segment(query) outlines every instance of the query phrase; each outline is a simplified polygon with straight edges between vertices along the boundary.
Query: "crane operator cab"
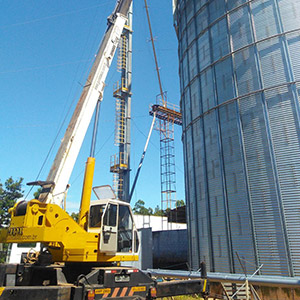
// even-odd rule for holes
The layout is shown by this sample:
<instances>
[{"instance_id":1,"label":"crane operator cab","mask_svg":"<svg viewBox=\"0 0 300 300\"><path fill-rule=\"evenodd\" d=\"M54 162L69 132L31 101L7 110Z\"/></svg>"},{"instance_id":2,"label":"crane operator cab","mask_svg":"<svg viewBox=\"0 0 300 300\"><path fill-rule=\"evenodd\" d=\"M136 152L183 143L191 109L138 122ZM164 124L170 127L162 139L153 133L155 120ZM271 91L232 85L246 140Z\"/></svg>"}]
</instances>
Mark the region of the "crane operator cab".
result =
<instances>
[{"instance_id":1,"label":"crane operator cab","mask_svg":"<svg viewBox=\"0 0 300 300\"><path fill-rule=\"evenodd\" d=\"M94 187L93 190L99 200L91 201L89 213L88 232L95 233L100 233L99 250L103 253L114 253L119 252L124 253L137 253L139 245L138 235L133 220L133 215L129 203L123 201L117 200L112 188L108 185L104 186Z\"/></svg>"}]
</instances>

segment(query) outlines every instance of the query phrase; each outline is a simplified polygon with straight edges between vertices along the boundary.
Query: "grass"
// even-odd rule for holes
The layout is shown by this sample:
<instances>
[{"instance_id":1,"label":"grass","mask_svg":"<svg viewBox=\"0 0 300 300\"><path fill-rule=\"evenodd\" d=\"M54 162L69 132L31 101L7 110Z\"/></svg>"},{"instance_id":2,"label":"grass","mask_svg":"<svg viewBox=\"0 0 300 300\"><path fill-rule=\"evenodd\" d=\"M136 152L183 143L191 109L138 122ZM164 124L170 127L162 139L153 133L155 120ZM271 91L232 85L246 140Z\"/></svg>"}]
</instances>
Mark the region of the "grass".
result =
<instances>
[{"instance_id":1,"label":"grass","mask_svg":"<svg viewBox=\"0 0 300 300\"><path fill-rule=\"evenodd\" d=\"M169 297L163 298L159 298L157 299L164 300L171 300L169 299L176 300L192 300L199 299L197 300L202 300L204 299L199 296L195 295L190 296L192 295L185 295L183 296L179 296Z\"/></svg>"}]
</instances>

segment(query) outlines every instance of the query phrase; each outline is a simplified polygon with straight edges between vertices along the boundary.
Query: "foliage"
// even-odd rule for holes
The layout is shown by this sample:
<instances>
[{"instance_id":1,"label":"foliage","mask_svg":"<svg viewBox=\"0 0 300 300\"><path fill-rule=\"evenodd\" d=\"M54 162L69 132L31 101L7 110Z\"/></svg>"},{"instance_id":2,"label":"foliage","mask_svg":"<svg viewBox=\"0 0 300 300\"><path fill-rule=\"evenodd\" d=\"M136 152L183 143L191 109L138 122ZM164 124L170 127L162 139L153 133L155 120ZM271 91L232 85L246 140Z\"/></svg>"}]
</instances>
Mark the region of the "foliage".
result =
<instances>
[{"instance_id":1,"label":"foliage","mask_svg":"<svg viewBox=\"0 0 300 300\"><path fill-rule=\"evenodd\" d=\"M136 214L143 215L152 215L153 213L153 209L151 208L146 208L145 206L145 202L142 200L138 200L135 204L133 208L133 212Z\"/></svg>"},{"instance_id":2,"label":"foliage","mask_svg":"<svg viewBox=\"0 0 300 300\"><path fill-rule=\"evenodd\" d=\"M72 211L71 216L76 222L78 222L79 216L79 212L77 213L73 212Z\"/></svg>"},{"instance_id":3,"label":"foliage","mask_svg":"<svg viewBox=\"0 0 300 300\"><path fill-rule=\"evenodd\" d=\"M10 221L10 215L7 211L12 207L13 207L17 200L23 196L22 185L23 177L18 180L13 180L11 176L10 178L9 178L5 181L4 186L0 181L0 228L6 227L9 225ZM0 263L4 263L5 262L8 246L8 244L2 244L2 248L0 251Z\"/></svg>"},{"instance_id":4,"label":"foliage","mask_svg":"<svg viewBox=\"0 0 300 300\"><path fill-rule=\"evenodd\" d=\"M185 204L184 200L177 200L176 203L176 208L179 207L185 206Z\"/></svg>"},{"instance_id":5,"label":"foliage","mask_svg":"<svg viewBox=\"0 0 300 300\"><path fill-rule=\"evenodd\" d=\"M150 207L148 208L145 207L145 202L142 200L138 200L135 204L133 208L133 212L136 214L143 215L165 216L166 216L170 209L163 210L157 205L154 210ZM185 204L184 200L177 200L176 203L176 207L180 207L185 206Z\"/></svg>"},{"instance_id":6,"label":"foliage","mask_svg":"<svg viewBox=\"0 0 300 300\"><path fill-rule=\"evenodd\" d=\"M13 180L11 176L10 178L9 178L5 181L4 186L0 181L0 228L8 226L10 221L10 215L8 212L9 208L13 207L17 200L23 196L22 185L23 178L19 178L19 180Z\"/></svg>"},{"instance_id":7,"label":"foliage","mask_svg":"<svg viewBox=\"0 0 300 300\"><path fill-rule=\"evenodd\" d=\"M10 244L4 243L0 249L0 263L5 263L8 249L9 245Z\"/></svg>"},{"instance_id":8,"label":"foliage","mask_svg":"<svg viewBox=\"0 0 300 300\"><path fill-rule=\"evenodd\" d=\"M39 187L36 191L35 193L34 191L33 197L34 195L34 199L38 199L40 194L41 194L42 190L42 187Z\"/></svg>"},{"instance_id":9,"label":"foliage","mask_svg":"<svg viewBox=\"0 0 300 300\"><path fill-rule=\"evenodd\" d=\"M161 208L157 205L155 209L154 210L154 214L152 215L157 216L164 216L165 214L165 212L161 209L159 209Z\"/></svg>"}]
</instances>

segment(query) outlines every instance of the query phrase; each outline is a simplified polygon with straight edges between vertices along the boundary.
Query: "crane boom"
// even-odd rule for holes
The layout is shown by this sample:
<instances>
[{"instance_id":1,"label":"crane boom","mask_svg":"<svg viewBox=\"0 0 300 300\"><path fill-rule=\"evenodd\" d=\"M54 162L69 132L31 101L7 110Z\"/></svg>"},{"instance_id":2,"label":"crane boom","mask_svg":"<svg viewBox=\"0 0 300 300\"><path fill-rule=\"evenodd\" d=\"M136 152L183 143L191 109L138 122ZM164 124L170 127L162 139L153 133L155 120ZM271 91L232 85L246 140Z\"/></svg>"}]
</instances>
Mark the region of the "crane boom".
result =
<instances>
[{"instance_id":1,"label":"crane boom","mask_svg":"<svg viewBox=\"0 0 300 300\"><path fill-rule=\"evenodd\" d=\"M44 184L42 192L39 198L40 202L61 204L68 186L69 180L80 149L98 100L102 101L105 84L105 80L115 53L117 47L126 21L126 17L132 0L118 0L114 11L108 19L108 27L99 48L97 55L72 117L61 143L61 144L49 173L46 183L50 183L51 188L49 190L49 184Z\"/></svg>"}]
</instances>

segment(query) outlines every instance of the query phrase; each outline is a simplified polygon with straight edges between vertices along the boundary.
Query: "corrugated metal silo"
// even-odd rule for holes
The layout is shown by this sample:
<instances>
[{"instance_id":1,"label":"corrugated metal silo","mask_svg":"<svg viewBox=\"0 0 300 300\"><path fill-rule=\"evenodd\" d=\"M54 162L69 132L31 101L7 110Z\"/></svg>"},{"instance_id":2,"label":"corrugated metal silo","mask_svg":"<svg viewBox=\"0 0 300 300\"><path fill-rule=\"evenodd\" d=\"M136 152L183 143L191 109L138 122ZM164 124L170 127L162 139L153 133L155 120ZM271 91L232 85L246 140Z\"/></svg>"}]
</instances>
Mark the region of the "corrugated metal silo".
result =
<instances>
[{"instance_id":1,"label":"corrugated metal silo","mask_svg":"<svg viewBox=\"0 0 300 300\"><path fill-rule=\"evenodd\" d=\"M174 0L174 17L179 43L180 76L181 88L181 105L183 116L183 136L187 203L189 223L190 256L192 269L198 269L201 261L205 261L209 266L209 270L223 272L242 272L236 253L248 262L244 265L250 273L263 263L262 274L300 276L300 109L299 105L300 85L300 1L296 0Z\"/></svg>"}]
</instances>

